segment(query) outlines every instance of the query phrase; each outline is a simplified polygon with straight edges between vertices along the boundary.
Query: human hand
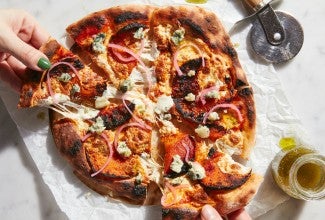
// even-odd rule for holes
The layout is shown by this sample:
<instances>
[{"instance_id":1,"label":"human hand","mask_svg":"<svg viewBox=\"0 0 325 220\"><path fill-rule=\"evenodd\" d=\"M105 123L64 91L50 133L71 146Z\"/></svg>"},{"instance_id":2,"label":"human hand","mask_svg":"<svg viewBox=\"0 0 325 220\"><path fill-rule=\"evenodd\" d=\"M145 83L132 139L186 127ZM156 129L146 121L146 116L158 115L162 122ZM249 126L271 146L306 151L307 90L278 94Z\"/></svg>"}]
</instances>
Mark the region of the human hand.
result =
<instances>
[{"instance_id":1,"label":"human hand","mask_svg":"<svg viewBox=\"0 0 325 220\"><path fill-rule=\"evenodd\" d=\"M222 220L222 218L218 212L211 206L210 205L206 205L202 208L201 215L201 220ZM241 209L229 214L227 217L228 220L251 220L251 218L248 214L244 209Z\"/></svg>"},{"instance_id":2,"label":"human hand","mask_svg":"<svg viewBox=\"0 0 325 220\"><path fill-rule=\"evenodd\" d=\"M38 50L42 44L48 40L50 36L45 30L43 30L33 17L23 10L9 9L0 9L0 79L8 83L17 91L19 91L21 84L20 78L27 67L39 71L43 69L47 69L50 67L50 63L45 55Z\"/></svg>"}]
</instances>

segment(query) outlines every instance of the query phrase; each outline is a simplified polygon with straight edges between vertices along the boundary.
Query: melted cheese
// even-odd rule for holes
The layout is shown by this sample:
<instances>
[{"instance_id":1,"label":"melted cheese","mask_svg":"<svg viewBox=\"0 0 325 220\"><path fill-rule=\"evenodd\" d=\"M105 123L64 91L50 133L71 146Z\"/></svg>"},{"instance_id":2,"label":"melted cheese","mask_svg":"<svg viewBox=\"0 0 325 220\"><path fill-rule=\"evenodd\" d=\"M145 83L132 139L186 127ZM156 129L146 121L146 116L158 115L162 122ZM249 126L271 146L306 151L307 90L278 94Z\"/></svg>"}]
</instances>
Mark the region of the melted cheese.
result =
<instances>
[{"instance_id":1,"label":"melted cheese","mask_svg":"<svg viewBox=\"0 0 325 220\"><path fill-rule=\"evenodd\" d=\"M223 173L236 174L246 174L250 172L252 168L246 167L234 161L228 154L224 154L224 155L217 163L218 166Z\"/></svg>"},{"instance_id":2,"label":"melted cheese","mask_svg":"<svg viewBox=\"0 0 325 220\"><path fill-rule=\"evenodd\" d=\"M159 184L160 182L161 184L162 176L162 167L158 164L151 158L149 154L145 153L142 153L140 157L140 161L146 173L150 180L155 182Z\"/></svg>"}]
</instances>

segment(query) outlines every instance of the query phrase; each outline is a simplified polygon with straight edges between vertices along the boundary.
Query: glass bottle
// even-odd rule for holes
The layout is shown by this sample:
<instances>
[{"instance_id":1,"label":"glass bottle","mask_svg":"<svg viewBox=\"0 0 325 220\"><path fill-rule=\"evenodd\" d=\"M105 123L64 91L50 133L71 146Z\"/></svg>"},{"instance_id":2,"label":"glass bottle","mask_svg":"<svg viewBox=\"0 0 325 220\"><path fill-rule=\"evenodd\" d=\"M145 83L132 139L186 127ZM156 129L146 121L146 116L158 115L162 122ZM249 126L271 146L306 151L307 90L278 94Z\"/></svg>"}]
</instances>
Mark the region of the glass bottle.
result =
<instances>
[{"instance_id":1,"label":"glass bottle","mask_svg":"<svg viewBox=\"0 0 325 220\"><path fill-rule=\"evenodd\" d=\"M312 148L307 147L303 145L297 145L289 147L284 147L276 156L273 160L271 165L272 167L272 173L274 178L276 182L282 190L292 197L299 199L306 200L317 200L325 198L325 157Z\"/></svg>"}]
</instances>

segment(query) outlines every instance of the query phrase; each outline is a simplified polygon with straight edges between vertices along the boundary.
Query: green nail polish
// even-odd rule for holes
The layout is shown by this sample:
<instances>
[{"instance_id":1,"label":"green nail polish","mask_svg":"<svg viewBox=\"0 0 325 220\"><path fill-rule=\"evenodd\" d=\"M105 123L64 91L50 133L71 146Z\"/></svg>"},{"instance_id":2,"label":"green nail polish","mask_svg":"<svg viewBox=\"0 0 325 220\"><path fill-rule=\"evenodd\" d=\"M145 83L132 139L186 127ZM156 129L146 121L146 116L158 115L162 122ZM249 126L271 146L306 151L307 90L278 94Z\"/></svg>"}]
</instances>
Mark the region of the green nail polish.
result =
<instances>
[{"instance_id":1,"label":"green nail polish","mask_svg":"<svg viewBox=\"0 0 325 220\"><path fill-rule=\"evenodd\" d=\"M37 66L44 70L49 69L51 66L51 64L49 60L45 58L41 57L43 58L40 58L37 64Z\"/></svg>"}]
</instances>

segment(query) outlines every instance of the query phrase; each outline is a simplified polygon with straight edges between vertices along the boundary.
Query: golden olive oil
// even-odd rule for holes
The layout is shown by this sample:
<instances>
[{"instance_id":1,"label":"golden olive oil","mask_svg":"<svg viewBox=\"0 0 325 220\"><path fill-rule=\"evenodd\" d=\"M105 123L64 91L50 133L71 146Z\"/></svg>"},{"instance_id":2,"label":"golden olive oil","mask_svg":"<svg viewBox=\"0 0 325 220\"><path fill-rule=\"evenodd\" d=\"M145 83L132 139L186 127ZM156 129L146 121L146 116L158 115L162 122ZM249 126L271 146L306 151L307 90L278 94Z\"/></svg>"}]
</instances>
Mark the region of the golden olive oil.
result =
<instances>
[{"instance_id":1,"label":"golden olive oil","mask_svg":"<svg viewBox=\"0 0 325 220\"><path fill-rule=\"evenodd\" d=\"M203 4L207 2L207 0L186 0L186 2L190 3Z\"/></svg>"}]
</instances>

